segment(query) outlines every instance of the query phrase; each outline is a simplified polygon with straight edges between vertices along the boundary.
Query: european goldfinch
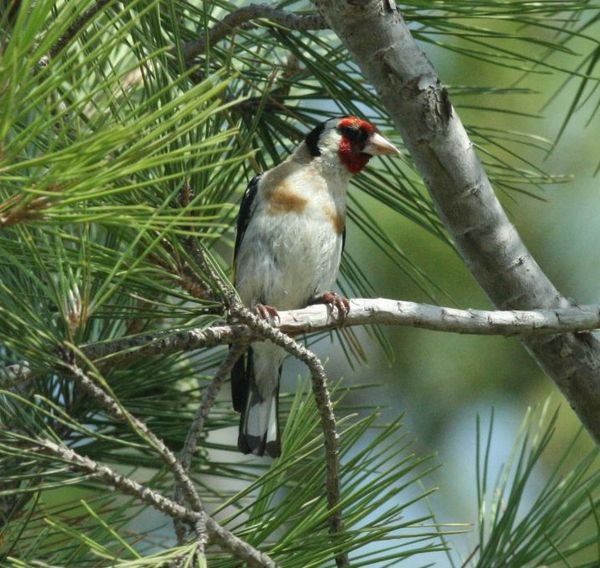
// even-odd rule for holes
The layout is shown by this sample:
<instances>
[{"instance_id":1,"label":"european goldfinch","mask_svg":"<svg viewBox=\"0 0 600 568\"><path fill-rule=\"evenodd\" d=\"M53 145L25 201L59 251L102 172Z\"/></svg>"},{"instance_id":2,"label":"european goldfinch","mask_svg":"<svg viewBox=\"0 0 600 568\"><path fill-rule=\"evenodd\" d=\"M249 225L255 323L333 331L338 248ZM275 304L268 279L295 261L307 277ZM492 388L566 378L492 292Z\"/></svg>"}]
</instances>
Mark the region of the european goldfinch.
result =
<instances>
[{"instance_id":1,"label":"european goldfinch","mask_svg":"<svg viewBox=\"0 0 600 568\"><path fill-rule=\"evenodd\" d=\"M343 316L349 307L348 301L329 291L335 283L345 241L346 195L350 177L363 169L373 155L397 155L400 151L376 131L373 124L352 116L333 118L315 127L285 161L251 180L242 200L238 218L234 257L235 285L244 305L265 317L274 316L280 310L298 309L317 302L335 304ZM253 344L244 358L239 360L232 373L232 396L234 409L241 413L238 446L242 452L277 457L281 451L278 405L279 382L285 350L268 341Z\"/></svg>"}]
</instances>

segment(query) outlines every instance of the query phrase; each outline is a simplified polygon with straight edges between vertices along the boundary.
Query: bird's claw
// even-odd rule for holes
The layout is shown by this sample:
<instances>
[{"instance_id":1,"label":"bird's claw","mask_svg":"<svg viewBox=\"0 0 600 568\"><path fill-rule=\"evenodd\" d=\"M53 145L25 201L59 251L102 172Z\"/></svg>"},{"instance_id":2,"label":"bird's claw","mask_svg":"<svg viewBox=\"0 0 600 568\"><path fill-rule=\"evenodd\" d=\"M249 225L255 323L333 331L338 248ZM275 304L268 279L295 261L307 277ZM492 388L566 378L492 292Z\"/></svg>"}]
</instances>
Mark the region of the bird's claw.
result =
<instances>
[{"instance_id":1,"label":"bird's claw","mask_svg":"<svg viewBox=\"0 0 600 568\"><path fill-rule=\"evenodd\" d=\"M254 310L259 318L266 320L274 320L279 318L278 310L271 306L259 303L255 305Z\"/></svg>"},{"instance_id":2,"label":"bird's claw","mask_svg":"<svg viewBox=\"0 0 600 568\"><path fill-rule=\"evenodd\" d=\"M348 314L350 309L350 301L346 298L334 292L329 291L315 297L311 302L311 304L321 303L337 308L338 316L339 320L344 320Z\"/></svg>"}]
</instances>

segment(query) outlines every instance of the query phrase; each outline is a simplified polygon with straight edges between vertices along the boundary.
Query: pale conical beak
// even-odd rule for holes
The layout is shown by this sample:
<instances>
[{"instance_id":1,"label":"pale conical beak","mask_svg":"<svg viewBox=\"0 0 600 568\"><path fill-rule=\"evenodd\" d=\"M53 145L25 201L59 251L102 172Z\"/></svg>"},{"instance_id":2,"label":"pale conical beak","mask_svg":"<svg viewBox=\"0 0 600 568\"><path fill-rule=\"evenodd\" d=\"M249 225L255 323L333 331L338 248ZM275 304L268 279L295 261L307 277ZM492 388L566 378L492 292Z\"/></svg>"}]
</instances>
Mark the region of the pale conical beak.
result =
<instances>
[{"instance_id":1,"label":"pale conical beak","mask_svg":"<svg viewBox=\"0 0 600 568\"><path fill-rule=\"evenodd\" d=\"M369 139L363 151L363 152L374 156L377 155L400 155L401 151L397 148L386 139L378 133L374 133Z\"/></svg>"}]
</instances>

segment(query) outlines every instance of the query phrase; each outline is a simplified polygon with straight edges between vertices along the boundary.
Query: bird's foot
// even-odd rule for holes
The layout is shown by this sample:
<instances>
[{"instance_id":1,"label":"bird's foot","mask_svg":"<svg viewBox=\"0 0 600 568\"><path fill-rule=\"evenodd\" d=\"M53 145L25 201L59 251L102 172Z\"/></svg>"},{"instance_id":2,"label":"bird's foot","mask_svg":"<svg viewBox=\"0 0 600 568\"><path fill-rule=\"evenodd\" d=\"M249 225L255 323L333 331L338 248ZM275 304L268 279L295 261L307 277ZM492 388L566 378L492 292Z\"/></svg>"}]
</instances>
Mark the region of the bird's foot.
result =
<instances>
[{"instance_id":1,"label":"bird's foot","mask_svg":"<svg viewBox=\"0 0 600 568\"><path fill-rule=\"evenodd\" d=\"M278 310L271 306L259 303L255 305L254 310L258 317L264 320L274 320L279 318Z\"/></svg>"},{"instance_id":2,"label":"bird's foot","mask_svg":"<svg viewBox=\"0 0 600 568\"><path fill-rule=\"evenodd\" d=\"M334 292L329 291L316 296L309 302L309 305L322 303L328 305L333 308L333 307L337 308L338 316L339 320L344 320L349 312L350 308L350 301L346 298Z\"/></svg>"}]
</instances>

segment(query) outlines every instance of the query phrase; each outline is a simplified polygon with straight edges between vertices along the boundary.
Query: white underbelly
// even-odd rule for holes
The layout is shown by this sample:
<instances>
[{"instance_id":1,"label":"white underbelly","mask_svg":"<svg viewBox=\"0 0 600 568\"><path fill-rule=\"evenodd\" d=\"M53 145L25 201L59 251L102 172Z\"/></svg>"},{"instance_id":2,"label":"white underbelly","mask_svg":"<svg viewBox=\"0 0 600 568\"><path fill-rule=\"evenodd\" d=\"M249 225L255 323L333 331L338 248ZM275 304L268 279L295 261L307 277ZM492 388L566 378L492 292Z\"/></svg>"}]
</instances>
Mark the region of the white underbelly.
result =
<instances>
[{"instance_id":1,"label":"white underbelly","mask_svg":"<svg viewBox=\"0 0 600 568\"><path fill-rule=\"evenodd\" d=\"M236 286L244 303L249 306L259 303L271 305L279 309L291 309L303 307L314 294L331 289L337 276L342 250L342 235L336 233L329 219L293 213L277 215L257 214L248 227L238 254L236 265Z\"/></svg>"}]
</instances>

